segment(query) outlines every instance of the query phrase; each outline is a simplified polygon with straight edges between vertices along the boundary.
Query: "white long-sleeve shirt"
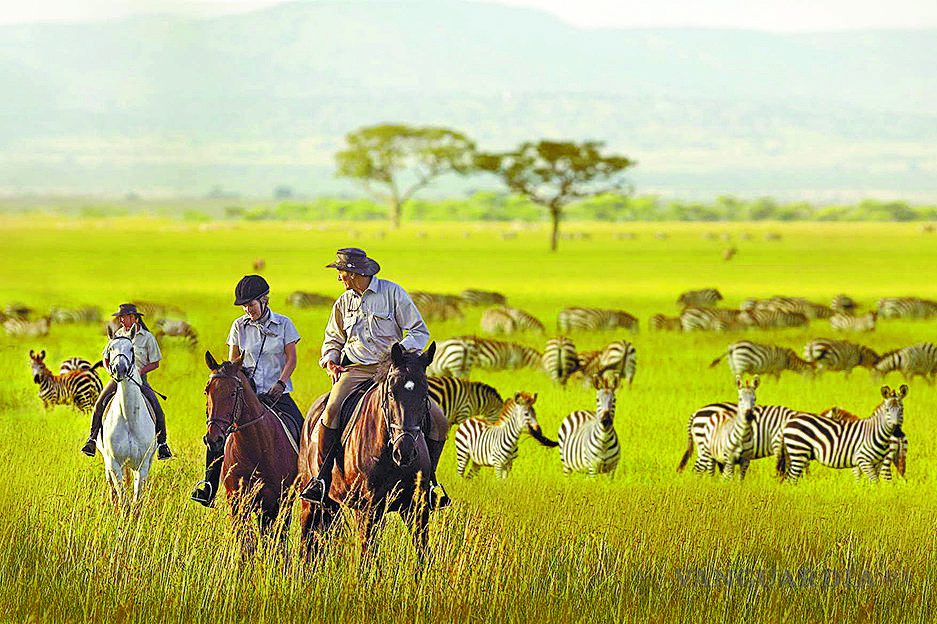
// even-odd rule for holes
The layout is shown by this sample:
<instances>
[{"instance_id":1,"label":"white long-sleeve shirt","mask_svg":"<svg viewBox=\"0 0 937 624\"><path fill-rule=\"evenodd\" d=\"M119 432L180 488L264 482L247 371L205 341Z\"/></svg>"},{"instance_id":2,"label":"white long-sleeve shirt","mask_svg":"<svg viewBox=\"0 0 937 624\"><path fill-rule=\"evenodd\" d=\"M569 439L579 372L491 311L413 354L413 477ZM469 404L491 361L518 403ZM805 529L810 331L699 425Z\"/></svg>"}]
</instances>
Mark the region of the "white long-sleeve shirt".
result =
<instances>
[{"instance_id":1,"label":"white long-sleeve shirt","mask_svg":"<svg viewBox=\"0 0 937 624\"><path fill-rule=\"evenodd\" d=\"M340 363L343 355L354 364L375 364L387 358L393 343L400 342L405 350L422 350L429 341L429 331L420 313L410 297L403 288L392 282L373 276L367 288L360 295L353 290L347 290L335 301L326 330L319 365L324 368L329 361Z\"/></svg>"}]
</instances>

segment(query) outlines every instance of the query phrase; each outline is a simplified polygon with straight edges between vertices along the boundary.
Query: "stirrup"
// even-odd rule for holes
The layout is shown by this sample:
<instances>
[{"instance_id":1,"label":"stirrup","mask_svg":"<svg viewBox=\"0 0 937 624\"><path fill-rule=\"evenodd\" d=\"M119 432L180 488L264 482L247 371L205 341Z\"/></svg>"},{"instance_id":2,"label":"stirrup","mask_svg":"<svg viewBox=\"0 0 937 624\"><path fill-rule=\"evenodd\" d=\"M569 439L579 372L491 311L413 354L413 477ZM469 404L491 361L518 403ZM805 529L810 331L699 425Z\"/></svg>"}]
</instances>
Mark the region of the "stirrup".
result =
<instances>
[{"instance_id":1,"label":"stirrup","mask_svg":"<svg viewBox=\"0 0 937 624\"><path fill-rule=\"evenodd\" d=\"M430 502L432 509L441 509L451 505L451 499L441 483L435 482L429 488Z\"/></svg>"},{"instance_id":2,"label":"stirrup","mask_svg":"<svg viewBox=\"0 0 937 624\"><path fill-rule=\"evenodd\" d=\"M197 482L196 487L190 497L190 499L207 507L213 507L214 499L214 489L212 485L209 481L204 480ZM207 497L203 498L199 495L207 491ZM204 484L208 488L203 490L203 489L200 487Z\"/></svg>"},{"instance_id":3,"label":"stirrup","mask_svg":"<svg viewBox=\"0 0 937 624\"><path fill-rule=\"evenodd\" d=\"M325 500L327 496L325 479L321 477L314 477L299 495L301 499L318 506L325 506ZM321 488L321 496L317 498L310 492L315 484L319 484Z\"/></svg>"}]
</instances>

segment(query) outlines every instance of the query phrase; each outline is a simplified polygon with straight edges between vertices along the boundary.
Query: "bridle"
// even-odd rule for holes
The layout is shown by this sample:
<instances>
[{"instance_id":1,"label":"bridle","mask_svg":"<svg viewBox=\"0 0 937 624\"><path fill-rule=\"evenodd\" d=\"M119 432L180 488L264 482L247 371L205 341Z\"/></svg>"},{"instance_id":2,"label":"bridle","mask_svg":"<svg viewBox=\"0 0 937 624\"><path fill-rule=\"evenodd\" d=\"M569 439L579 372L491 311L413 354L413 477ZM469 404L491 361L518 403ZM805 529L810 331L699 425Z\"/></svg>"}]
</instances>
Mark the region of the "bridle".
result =
<instances>
[{"instance_id":1,"label":"bridle","mask_svg":"<svg viewBox=\"0 0 937 624\"><path fill-rule=\"evenodd\" d=\"M114 357L115 359L122 357L129 360L129 368L130 374L129 379L133 380L132 374L135 366L135 354L133 346L133 340L127 336L114 336L111 340L107 350L109 353L112 345L115 341L122 340L127 340L131 345L129 358L125 353L117 353ZM109 357L109 373L112 378L119 382L123 380L120 379L115 379Z\"/></svg>"},{"instance_id":2,"label":"bridle","mask_svg":"<svg viewBox=\"0 0 937 624\"><path fill-rule=\"evenodd\" d=\"M395 398L393 402L396 409L391 409L391 399L392 391L389 384L383 389L383 406L384 418L387 429L390 434L390 446L395 446L403 437L410 437L415 445L419 435L422 435L422 430L419 425L409 427L404 424L398 424L391 421L390 415L393 410L394 414L400 414L399 404ZM428 392L424 402L426 410L424 417L429 414L429 397Z\"/></svg>"},{"instance_id":3,"label":"bridle","mask_svg":"<svg viewBox=\"0 0 937 624\"><path fill-rule=\"evenodd\" d=\"M230 424L222 430L224 440L230 435L259 422L266 416L267 410L265 408L258 418L242 425L238 421L243 414L246 404L245 391L242 380L236 375L227 375L220 372L213 372L208 379L228 379L236 382L236 387L234 395L234 407L232 411ZM209 417L207 424L208 431L210 432L215 419ZM217 423L217 426L221 427L222 423ZM206 387L206 395L208 391Z\"/></svg>"}]
</instances>

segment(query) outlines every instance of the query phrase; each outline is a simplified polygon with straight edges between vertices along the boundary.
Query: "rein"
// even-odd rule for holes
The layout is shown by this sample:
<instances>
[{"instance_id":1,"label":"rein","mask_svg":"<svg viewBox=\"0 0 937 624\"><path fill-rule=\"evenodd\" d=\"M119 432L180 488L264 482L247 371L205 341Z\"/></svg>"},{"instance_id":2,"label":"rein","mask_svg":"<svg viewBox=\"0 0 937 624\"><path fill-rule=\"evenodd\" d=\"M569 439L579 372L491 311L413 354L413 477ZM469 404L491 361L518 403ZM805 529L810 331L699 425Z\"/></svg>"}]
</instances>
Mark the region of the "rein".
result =
<instances>
[{"instance_id":1,"label":"rein","mask_svg":"<svg viewBox=\"0 0 937 624\"><path fill-rule=\"evenodd\" d=\"M419 425L415 426L409 427L391 422L390 415L392 411L390 397L392 393L389 388L382 388L384 419L388 432L397 432L390 436L390 445L394 446L402 437L409 436L415 444L417 440L417 435L423 433ZM428 392L425 398L426 414L429 415L429 395ZM394 408L393 413L397 414L400 411ZM398 406L396 399L393 405Z\"/></svg>"},{"instance_id":2,"label":"rein","mask_svg":"<svg viewBox=\"0 0 937 624\"><path fill-rule=\"evenodd\" d=\"M264 419L269 410L265 406L262 412L256 419L242 425L237 422L243 413L243 409L246 404L243 384L239 377L214 373L210 375L210 379L229 379L234 380L237 384L235 392L235 404L230 425L223 431L225 438L246 428L258 423ZM210 428L212 423L210 418L206 425Z\"/></svg>"}]
</instances>

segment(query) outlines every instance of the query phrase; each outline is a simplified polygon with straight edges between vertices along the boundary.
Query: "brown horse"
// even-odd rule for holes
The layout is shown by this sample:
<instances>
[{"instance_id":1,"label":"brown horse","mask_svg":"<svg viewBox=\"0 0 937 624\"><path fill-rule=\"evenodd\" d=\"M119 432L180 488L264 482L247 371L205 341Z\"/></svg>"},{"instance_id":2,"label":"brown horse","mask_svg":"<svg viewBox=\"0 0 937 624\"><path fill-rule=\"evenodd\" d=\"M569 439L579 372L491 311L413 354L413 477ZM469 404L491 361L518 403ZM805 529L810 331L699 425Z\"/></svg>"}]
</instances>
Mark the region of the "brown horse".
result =
<instances>
[{"instance_id":1,"label":"brown horse","mask_svg":"<svg viewBox=\"0 0 937 624\"><path fill-rule=\"evenodd\" d=\"M282 506L285 510L283 525L279 536L284 546L290 519L291 487L297 477L297 452L276 415L260 402L241 366L242 358L218 364L210 353L206 350L206 362L211 371L205 391L207 398L208 431L204 440L212 451L224 454L222 473L232 515L246 549L251 550L249 522L254 513L258 513L261 534L269 534L274 527Z\"/></svg>"},{"instance_id":2,"label":"brown horse","mask_svg":"<svg viewBox=\"0 0 937 624\"><path fill-rule=\"evenodd\" d=\"M435 342L423 353L405 351L397 342L392 346L390 365L385 377L361 399L356 420L347 426L343 451L339 451L333 471L330 498L353 508L363 533L365 549L370 546L386 512L398 511L412 532L421 570L426 551L429 514L427 473L429 466L429 457L421 424L428 415L428 387L425 372L435 353ZM318 474L317 426L328 395L323 395L312 405L304 423L299 460L300 483L307 483ZM308 555L313 555L318 537L328 530L338 511L327 506L323 508L302 500L303 538Z\"/></svg>"}]
</instances>

